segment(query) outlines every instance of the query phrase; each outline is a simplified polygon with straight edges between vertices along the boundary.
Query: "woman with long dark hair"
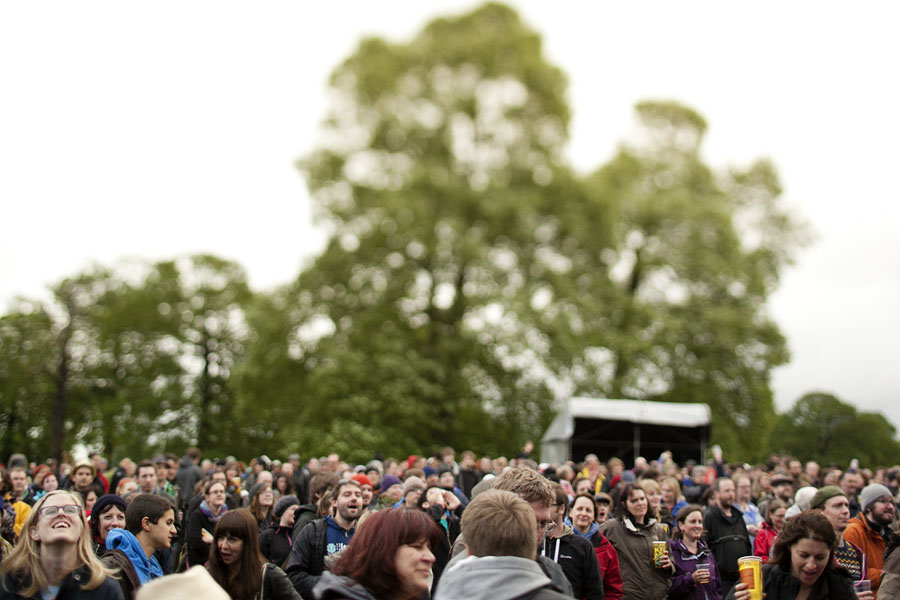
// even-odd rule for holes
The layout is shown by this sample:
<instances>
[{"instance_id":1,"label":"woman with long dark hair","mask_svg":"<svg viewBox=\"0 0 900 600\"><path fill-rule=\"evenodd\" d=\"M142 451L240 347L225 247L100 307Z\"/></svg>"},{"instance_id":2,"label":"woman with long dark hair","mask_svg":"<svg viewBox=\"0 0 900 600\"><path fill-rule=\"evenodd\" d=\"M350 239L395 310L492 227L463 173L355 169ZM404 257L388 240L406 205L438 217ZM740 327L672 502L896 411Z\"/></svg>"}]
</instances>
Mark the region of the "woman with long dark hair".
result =
<instances>
[{"instance_id":1,"label":"woman with long dark hair","mask_svg":"<svg viewBox=\"0 0 900 600\"><path fill-rule=\"evenodd\" d=\"M65 598L75 600L122 600L121 588L94 554L81 496L68 491L57 490L46 493L34 506L24 523L19 541L9 556L0 563L0 600L18 599Z\"/></svg>"},{"instance_id":2,"label":"woman with long dark hair","mask_svg":"<svg viewBox=\"0 0 900 600\"><path fill-rule=\"evenodd\" d=\"M271 484L267 483L261 483L254 487L250 504L250 510L257 522L260 534L274 524L274 492Z\"/></svg>"},{"instance_id":3,"label":"woman with long dark hair","mask_svg":"<svg viewBox=\"0 0 900 600\"><path fill-rule=\"evenodd\" d=\"M763 592L767 600L825 600L872 600L872 591L855 592L851 578L846 571L836 568L833 557L838 538L830 521L819 509L803 512L787 521L775 544L770 562L762 567ZM746 584L740 583L733 588L727 598L736 600L749 600L750 594Z\"/></svg>"},{"instance_id":4,"label":"woman with long dark hair","mask_svg":"<svg viewBox=\"0 0 900 600\"><path fill-rule=\"evenodd\" d=\"M412 600L427 597L431 583L431 568L435 560L431 550L439 545L441 534L434 522L424 512L399 508L382 510L369 515L358 528L347 548L343 550L329 571L323 573L313 592L318 600L332 600L350 598L357 600Z\"/></svg>"},{"instance_id":5,"label":"woman with long dark hair","mask_svg":"<svg viewBox=\"0 0 900 600\"><path fill-rule=\"evenodd\" d=\"M677 514L675 520L677 525L671 545L672 561L675 571L671 578L671 586L668 593L668 599L701 600L722 600L722 587L721 578L714 558L706 542L701 539L703 531L703 508L696 504L690 504L682 508Z\"/></svg>"},{"instance_id":6,"label":"woman with long dark hair","mask_svg":"<svg viewBox=\"0 0 900 600\"><path fill-rule=\"evenodd\" d=\"M281 473L276 479L274 488L277 496L276 502L280 499L287 496L296 495L296 492L292 477Z\"/></svg>"},{"instance_id":7,"label":"woman with long dark hair","mask_svg":"<svg viewBox=\"0 0 900 600\"><path fill-rule=\"evenodd\" d=\"M649 507L645 491L635 483L624 485L614 517L600 526L600 530L617 551L623 584L624 597L632 599L649 600L660 600L666 597L669 586L669 577L673 571L667 550L662 551L658 565L654 563L654 542L665 543L668 537L664 528L653 518L648 516Z\"/></svg>"},{"instance_id":8,"label":"woman with long dark hair","mask_svg":"<svg viewBox=\"0 0 900 600\"><path fill-rule=\"evenodd\" d=\"M227 511L216 523L207 564L207 569L215 581L231 596L232 600L300 600L300 596L296 591L285 573L278 567L268 562L260 553L258 526L256 520L250 511L245 509Z\"/></svg>"}]
</instances>

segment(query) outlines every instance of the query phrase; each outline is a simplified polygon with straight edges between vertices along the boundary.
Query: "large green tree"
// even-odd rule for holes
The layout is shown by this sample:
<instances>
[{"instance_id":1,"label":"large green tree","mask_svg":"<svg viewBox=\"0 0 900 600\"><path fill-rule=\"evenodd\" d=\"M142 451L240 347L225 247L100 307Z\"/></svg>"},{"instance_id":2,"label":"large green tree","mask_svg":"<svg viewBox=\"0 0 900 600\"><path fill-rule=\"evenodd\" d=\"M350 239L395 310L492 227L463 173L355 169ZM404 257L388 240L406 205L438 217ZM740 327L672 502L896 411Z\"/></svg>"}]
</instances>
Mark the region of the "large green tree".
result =
<instances>
[{"instance_id":1,"label":"large green tree","mask_svg":"<svg viewBox=\"0 0 900 600\"><path fill-rule=\"evenodd\" d=\"M789 411L779 416L773 430L771 450L793 455L805 460L815 460L823 464L834 463L845 466L851 458L857 458L863 466L895 465L900 454L900 442L896 437L896 428L880 413L861 411L831 394L822 392L812 392L801 397Z\"/></svg>"},{"instance_id":2,"label":"large green tree","mask_svg":"<svg viewBox=\"0 0 900 600\"><path fill-rule=\"evenodd\" d=\"M355 447L360 458L377 449L400 453L451 443L507 453L548 424L553 396L530 361L522 327L508 308L526 278L517 257L534 252L532 235L553 199L581 193L561 164L569 117L563 73L544 59L539 36L506 7L489 4L467 15L433 21L409 44L396 45L370 38L332 74L331 83L336 99L326 126L326 142L302 164L322 218L335 232L326 250L287 293L290 338L279 341L295 358L291 376L303 379L302 403L296 409L299 436L320 452L329 447Z\"/></svg>"},{"instance_id":3,"label":"large green tree","mask_svg":"<svg viewBox=\"0 0 900 600\"><path fill-rule=\"evenodd\" d=\"M774 415L769 378L771 368L787 361L784 339L766 314L765 301L802 238L802 227L779 205L780 189L773 166L764 161L727 173L716 173L699 157L706 123L694 110L672 103L650 101L637 106L643 133L587 178L571 172L562 156L570 122L563 74L544 59L539 38L507 7L491 3L466 15L433 21L407 45L368 38L331 76L334 104L326 122L324 143L302 163L321 218L334 233L323 254L276 301L287 309L251 354L278 346L278 354L267 354L285 382L282 397L302 400L291 410L298 422L289 438L320 451L333 447L404 452L447 443L509 453L525 439L539 435L552 413L554 392L705 403L712 407L715 437L734 453L753 454L770 429ZM254 373L257 381L272 380L272 371Z\"/></svg>"},{"instance_id":4,"label":"large green tree","mask_svg":"<svg viewBox=\"0 0 900 600\"><path fill-rule=\"evenodd\" d=\"M767 299L794 250L807 239L804 228L780 203L781 189L773 166L766 161L723 173L714 172L699 156L707 123L695 111L673 102L642 102L636 108L640 129L634 140L628 140L615 157L585 180L589 200L583 203L564 202L543 226L548 248L543 259L532 271L537 276L521 307L549 338L549 363L575 394L685 402L705 402L711 407L714 439L727 447L733 456L755 457L765 452L758 442L766 439L775 415L770 384L770 369L788 361L785 340L765 309ZM592 235L609 230L612 235Z\"/></svg>"}]
</instances>

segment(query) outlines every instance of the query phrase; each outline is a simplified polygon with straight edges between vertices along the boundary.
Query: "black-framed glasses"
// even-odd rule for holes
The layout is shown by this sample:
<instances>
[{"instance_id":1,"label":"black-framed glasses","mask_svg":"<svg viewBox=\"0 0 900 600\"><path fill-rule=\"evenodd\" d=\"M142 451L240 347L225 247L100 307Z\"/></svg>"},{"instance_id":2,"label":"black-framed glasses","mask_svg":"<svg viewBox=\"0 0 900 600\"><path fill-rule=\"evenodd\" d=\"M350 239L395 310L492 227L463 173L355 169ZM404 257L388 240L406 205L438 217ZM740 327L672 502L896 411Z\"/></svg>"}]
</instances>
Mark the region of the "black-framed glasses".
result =
<instances>
[{"instance_id":1,"label":"black-framed glasses","mask_svg":"<svg viewBox=\"0 0 900 600\"><path fill-rule=\"evenodd\" d=\"M78 516L82 509L78 505L72 504L68 505L56 506L44 506L39 511L42 516L46 518L51 518L56 516L61 509L67 516Z\"/></svg>"}]
</instances>

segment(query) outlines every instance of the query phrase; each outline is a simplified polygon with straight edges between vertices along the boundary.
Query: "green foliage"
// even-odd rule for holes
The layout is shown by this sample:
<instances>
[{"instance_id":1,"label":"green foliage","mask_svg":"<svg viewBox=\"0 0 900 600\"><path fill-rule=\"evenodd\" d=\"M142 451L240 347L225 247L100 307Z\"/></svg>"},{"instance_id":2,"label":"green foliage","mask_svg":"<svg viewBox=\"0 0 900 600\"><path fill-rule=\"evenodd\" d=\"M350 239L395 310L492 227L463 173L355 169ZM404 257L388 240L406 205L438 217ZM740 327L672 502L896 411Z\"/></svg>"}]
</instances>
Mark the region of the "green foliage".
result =
<instances>
[{"instance_id":1,"label":"green foliage","mask_svg":"<svg viewBox=\"0 0 900 600\"><path fill-rule=\"evenodd\" d=\"M553 395L524 359L531 350L521 339L527 332L511 310L537 246L533 236L553 198L581 193L560 162L569 117L563 73L543 60L540 37L521 23L514 11L499 5L488 5L462 17L436 20L408 45L391 45L378 39L363 40L357 52L338 68L330 80L338 98L327 122L329 141L302 164L322 216L331 223L336 235L323 254L287 294L288 308L296 313L294 343L297 364L281 378L302 377L305 383L297 430L290 438L315 448L346 447L365 459L376 449L399 453L433 450L447 443L483 450L511 452L528 437L535 437L550 420ZM305 340L304 332L320 323L328 332Z\"/></svg>"},{"instance_id":2,"label":"green foliage","mask_svg":"<svg viewBox=\"0 0 900 600\"><path fill-rule=\"evenodd\" d=\"M538 439L553 415L556 398L574 394L707 403L713 412L713 436L733 457L762 458L775 417L770 381L771 369L789 360L783 336L767 314L766 301L797 249L810 238L802 226L780 203L781 187L774 166L763 159L745 168L717 173L699 158L707 123L696 111L674 102L644 101L635 108L642 130L608 162L586 176L573 172L563 157L570 117L564 74L544 58L540 36L503 5L489 4L461 16L437 19L406 45L367 38L331 75L334 102L325 123L324 142L300 163L322 220L333 234L324 252L289 285L270 294L252 294L241 266L209 255L90 271L59 283L48 306L25 306L0 320L0 432L5 446L46 453L47 410L65 420L66 444L81 442L133 457L197 443L209 454L339 453L350 460L433 451L445 445L493 454L515 452L526 439ZM883 425L864 415L868 427L882 432Z\"/></svg>"},{"instance_id":3,"label":"green foliage","mask_svg":"<svg viewBox=\"0 0 900 600\"><path fill-rule=\"evenodd\" d=\"M56 358L53 345L54 340L51 317L38 305L23 302L12 312L0 318L0 456L7 457L14 452L25 452L27 456L48 456L51 452L49 425L46 418L50 411L54 389Z\"/></svg>"},{"instance_id":4,"label":"green foliage","mask_svg":"<svg viewBox=\"0 0 900 600\"><path fill-rule=\"evenodd\" d=\"M823 464L831 463L845 464L852 458L858 458L860 463L871 467L896 464L900 449L900 443L896 438L896 429L882 414L860 411L831 394L815 391L802 396L787 413L779 416L772 433L772 450L790 454L804 460L815 460Z\"/></svg>"},{"instance_id":5,"label":"green foliage","mask_svg":"<svg viewBox=\"0 0 900 600\"><path fill-rule=\"evenodd\" d=\"M547 363L581 395L708 403L712 411L714 440L747 459L761 457L758 441L767 437L774 412L769 377L771 368L788 361L784 338L766 314L765 303L781 269L805 240L802 226L779 206L780 187L773 168L763 160L745 171L715 174L699 157L706 123L695 111L672 102L640 102L636 111L644 128L635 141L624 146L614 158L585 180L588 211L578 204L559 203L553 218L547 220L553 227L549 245L560 266L540 272L523 303L533 324L553 340ZM609 234L591 236L592 229Z\"/></svg>"},{"instance_id":6,"label":"green foliage","mask_svg":"<svg viewBox=\"0 0 900 600\"><path fill-rule=\"evenodd\" d=\"M241 360L246 329L241 306L251 298L245 275L239 265L211 256L198 256L155 264L133 263L111 268L95 268L56 284L52 303L26 305L0 320L0 428L5 446L25 449L34 456L45 456L78 443L103 450L114 458L124 456L141 457L166 449L178 452L199 441L210 451L226 452L236 428L231 413L233 402L228 381L235 364Z\"/></svg>"}]
</instances>

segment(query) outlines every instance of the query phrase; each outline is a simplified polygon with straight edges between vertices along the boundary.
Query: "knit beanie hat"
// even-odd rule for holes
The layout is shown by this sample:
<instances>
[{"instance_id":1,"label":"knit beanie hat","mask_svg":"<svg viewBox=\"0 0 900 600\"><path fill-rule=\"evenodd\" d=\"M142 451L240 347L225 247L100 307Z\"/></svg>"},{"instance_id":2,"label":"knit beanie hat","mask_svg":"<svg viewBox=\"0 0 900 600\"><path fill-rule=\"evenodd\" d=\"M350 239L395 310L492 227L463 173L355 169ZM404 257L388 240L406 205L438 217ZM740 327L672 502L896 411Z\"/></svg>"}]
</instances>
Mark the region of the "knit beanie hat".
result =
<instances>
[{"instance_id":1,"label":"knit beanie hat","mask_svg":"<svg viewBox=\"0 0 900 600\"><path fill-rule=\"evenodd\" d=\"M287 508L294 505L300 505L299 499L294 495L286 495L279 499L274 508L273 514L275 518L279 520Z\"/></svg>"},{"instance_id":2,"label":"knit beanie hat","mask_svg":"<svg viewBox=\"0 0 900 600\"><path fill-rule=\"evenodd\" d=\"M385 491L393 485L403 485L399 478L390 474L386 474L381 480L380 484L380 488L381 492Z\"/></svg>"},{"instance_id":3,"label":"knit beanie hat","mask_svg":"<svg viewBox=\"0 0 900 600\"><path fill-rule=\"evenodd\" d=\"M126 511L127 505L124 499L114 494L106 494L99 497L94 504L91 511L91 515L101 515L111 505L118 507L123 513Z\"/></svg>"},{"instance_id":4,"label":"knit beanie hat","mask_svg":"<svg viewBox=\"0 0 900 600\"><path fill-rule=\"evenodd\" d=\"M817 491L811 500L809 508L812 509L819 509L824 508L825 503L830 499L837 496L842 496L846 497L846 494L837 486L831 485L829 486L824 486Z\"/></svg>"},{"instance_id":5,"label":"knit beanie hat","mask_svg":"<svg viewBox=\"0 0 900 600\"><path fill-rule=\"evenodd\" d=\"M372 484L371 479L366 475L362 473L358 473L350 479L357 481L361 486L365 486L367 485L371 488L375 487Z\"/></svg>"},{"instance_id":6,"label":"knit beanie hat","mask_svg":"<svg viewBox=\"0 0 900 600\"><path fill-rule=\"evenodd\" d=\"M886 496L893 499L893 495L889 489L883 485L875 483L872 483L863 489L860 495L860 504L863 511L867 510L876 500L884 496Z\"/></svg>"},{"instance_id":7,"label":"knit beanie hat","mask_svg":"<svg viewBox=\"0 0 900 600\"><path fill-rule=\"evenodd\" d=\"M420 478L416 476L411 476L406 479L403 485L403 492L404 498L411 490L425 490L426 488L425 482Z\"/></svg>"}]
</instances>

